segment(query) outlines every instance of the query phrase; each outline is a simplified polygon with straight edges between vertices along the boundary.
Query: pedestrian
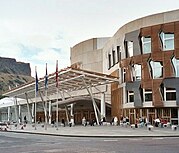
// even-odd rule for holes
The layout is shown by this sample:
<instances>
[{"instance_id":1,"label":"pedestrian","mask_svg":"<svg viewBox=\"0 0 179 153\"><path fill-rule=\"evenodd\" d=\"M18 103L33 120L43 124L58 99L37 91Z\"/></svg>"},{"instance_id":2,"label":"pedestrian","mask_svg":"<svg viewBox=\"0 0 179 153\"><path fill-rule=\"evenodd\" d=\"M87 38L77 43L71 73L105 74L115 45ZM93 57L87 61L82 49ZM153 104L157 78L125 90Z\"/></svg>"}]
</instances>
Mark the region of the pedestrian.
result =
<instances>
[{"instance_id":1,"label":"pedestrian","mask_svg":"<svg viewBox=\"0 0 179 153\"><path fill-rule=\"evenodd\" d=\"M114 120L114 125L117 126L118 124L118 119L115 115Z\"/></svg>"},{"instance_id":2,"label":"pedestrian","mask_svg":"<svg viewBox=\"0 0 179 153\"><path fill-rule=\"evenodd\" d=\"M82 125L85 126L87 125L86 118L84 116L82 119Z\"/></svg>"},{"instance_id":3,"label":"pedestrian","mask_svg":"<svg viewBox=\"0 0 179 153\"><path fill-rule=\"evenodd\" d=\"M113 117L110 123L112 125L114 125L114 117Z\"/></svg>"},{"instance_id":4,"label":"pedestrian","mask_svg":"<svg viewBox=\"0 0 179 153\"><path fill-rule=\"evenodd\" d=\"M24 118L24 123L27 124L27 119L25 115Z\"/></svg>"},{"instance_id":5,"label":"pedestrian","mask_svg":"<svg viewBox=\"0 0 179 153\"><path fill-rule=\"evenodd\" d=\"M65 128L65 121L63 117L62 119L62 123Z\"/></svg>"}]
</instances>

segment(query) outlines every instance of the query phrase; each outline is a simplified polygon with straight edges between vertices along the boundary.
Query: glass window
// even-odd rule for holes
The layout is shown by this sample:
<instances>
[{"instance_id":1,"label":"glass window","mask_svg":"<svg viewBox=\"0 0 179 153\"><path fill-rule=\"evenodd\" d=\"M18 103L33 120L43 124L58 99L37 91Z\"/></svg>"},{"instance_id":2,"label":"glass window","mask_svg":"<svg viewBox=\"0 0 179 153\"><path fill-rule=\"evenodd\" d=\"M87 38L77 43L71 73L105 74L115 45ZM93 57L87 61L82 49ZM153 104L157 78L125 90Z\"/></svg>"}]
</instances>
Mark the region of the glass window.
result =
<instances>
[{"instance_id":1,"label":"glass window","mask_svg":"<svg viewBox=\"0 0 179 153\"><path fill-rule=\"evenodd\" d=\"M167 33L161 32L160 35L160 37L162 45L164 51L167 50L174 50L174 33Z\"/></svg>"},{"instance_id":2,"label":"glass window","mask_svg":"<svg viewBox=\"0 0 179 153\"><path fill-rule=\"evenodd\" d=\"M155 78L159 78L163 76L163 67L162 62L158 62L150 61L150 65L152 70L152 76L155 80Z\"/></svg>"},{"instance_id":3,"label":"glass window","mask_svg":"<svg viewBox=\"0 0 179 153\"><path fill-rule=\"evenodd\" d=\"M133 42L131 41L125 41L125 48L126 54L126 58L134 56L133 55Z\"/></svg>"},{"instance_id":4,"label":"glass window","mask_svg":"<svg viewBox=\"0 0 179 153\"><path fill-rule=\"evenodd\" d=\"M133 74L134 81L139 80L141 80L141 65L140 64L137 64L133 65L132 69L133 67L133 72L132 70Z\"/></svg>"},{"instance_id":5,"label":"glass window","mask_svg":"<svg viewBox=\"0 0 179 153\"><path fill-rule=\"evenodd\" d=\"M176 92L175 88L165 88L165 101L169 101L176 100Z\"/></svg>"},{"instance_id":6,"label":"glass window","mask_svg":"<svg viewBox=\"0 0 179 153\"><path fill-rule=\"evenodd\" d=\"M175 77L179 77L179 60L174 57L172 59L173 68L174 66Z\"/></svg>"},{"instance_id":7,"label":"glass window","mask_svg":"<svg viewBox=\"0 0 179 153\"><path fill-rule=\"evenodd\" d=\"M128 91L128 100L129 104L130 102L134 102L134 92L132 91Z\"/></svg>"},{"instance_id":8,"label":"glass window","mask_svg":"<svg viewBox=\"0 0 179 153\"><path fill-rule=\"evenodd\" d=\"M142 37L142 52L143 54L150 53L151 53L151 37L149 36L147 37Z\"/></svg>"},{"instance_id":9,"label":"glass window","mask_svg":"<svg viewBox=\"0 0 179 153\"><path fill-rule=\"evenodd\" d=\"M108 62L109 66L108 64L110 70L111 66L111 54L108 54Z\"/></svg>"},{"instance_id":10,"label":"glass window","mask_svg":"<svg viewBox=\"0 0 179 153\"><path fill-rule=\"evenodd\" d=\"M112 51L113 61L113 65L117 64L116 63L115 50Z\"/></svg>"},{"instance_id":11,"label":"glass window","mask_svg":"<svg viewBox=\"0 0 179 153\"><path fill-rule=\"evenodd\" d=\"M178 108L171 108L171 118L178 118Z\"/></svg>"},{"instance_id":12,"label":"glass window","mask_svg":"<svg viewBox=\"0 0 179 153\"><path fill-rule=\"evenodd\" d=\"M128 53L129 57L132 57L133 55L133 42L129 41L128 41L127 45L128 47Z\"/></svg>"},{"instance_id":13,"label":"glass window","mask_svg":"<svg viewBox=\"0 0 179 153\"><path fill-rule=\"evenodd\" d=\"M143 94L144 92L144 102L147 102L152 101L152 90L145 90L145 88Z\"/></svg>"},{"instance_id":14,"label":"glass window","mask_svg":"<svg viewBox=\"0 0 179 153\"><path fill-rule=\"evenodd\" d=\"M124 68L123 67L122 71L121 75L122 73L122 79L124 83L126 80L126 69Z\"/></svg>"},{"instance_id":15,"label":"glass window","mask_svg":"<svg viewBox=\"0 0 179 153\"><path fill-rule=\"evenodd\" d=\"M121 51L120 46L117 46L117 61L118 63L121 59Z\"/></svg>"}]
</instances>

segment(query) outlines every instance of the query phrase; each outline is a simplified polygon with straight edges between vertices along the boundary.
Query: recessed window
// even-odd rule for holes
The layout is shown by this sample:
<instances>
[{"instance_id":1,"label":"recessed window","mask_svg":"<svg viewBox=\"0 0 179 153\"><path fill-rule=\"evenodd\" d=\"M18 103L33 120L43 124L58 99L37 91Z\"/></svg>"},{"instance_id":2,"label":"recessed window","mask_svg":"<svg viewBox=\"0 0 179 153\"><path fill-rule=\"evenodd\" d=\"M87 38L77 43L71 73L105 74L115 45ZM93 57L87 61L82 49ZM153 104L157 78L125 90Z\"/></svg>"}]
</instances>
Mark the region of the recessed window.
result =
<instances>
[{"instance_id":1,"label":"recessed window","mask_svg":"<svg viewBox=\"0 0 179 153\"><path fill-rule=\"evenodd\" d=\"M175 77L179 77L179 60L174 57L172 59L173 68L174 66Z\"/></svg>"},{"instance_id":2,"label":"recessed window","mask_svg":"<svg viewBox=\"0 0 179 153\"><path fill-rule=\"evenodd\" d=\"M162 62L158 62L150 61L150 65L152 70L152 74L151 74L153 79L157 78L161 78L163 75L163 66Z\"/></svg>"},{"instance_id":3,"label":"recessed window","mask_svg":"<svg viewBox=\"0 0 179 153\"><path fill-rule=\"evenodd\" d=\"M134 102L134 92L132 91L128 91L128 103L133 102Z\"/></svg>"},{"instance_id":4,"label":"recessed window","mask_svg":"<svg viewBox=\"0 0 179 153\"><path fill-rule=\"evenodd\" d=\"M161 32L160 34L161 44L162 42L162 47L164 51L169 50L174 50L174 33L167 33Z\"/></svg>"},{"instance_id":5,"label":"recessed window","mask_svg":"<svg viewBox=\"0 0 179 153\"><path fill-rule=\"evenodd\" d=\"M176 100L176 92L175 88L166 88L164 89L165 93L164 91L165 95L164 98L165 96L165 101L169 101Z\"/></svg>"},{"instance_id":6,"label":"recessed window","mask_svg":"<svg viewBox=\"0 0 179 153\"><path fill-rule=\"evenodd\" d=\"M111 66L111 54L108 54L108 62L109 66L108 64L110 70Z\"/></svg>"},{"instance_id":7,"label":"recessed window","mask_svg":"<svg viewBox=\"0 0 179 153\"><path fill-rule=\"evenodd\" d=\"M118 63L121 59L121 51L120 46L117 46L117 61Z\"/></svg>"},{"instance_id":8,"label":"recessed window","mask_svg":"<svg viewBox=\"0 0 179 153\"><path fill-rule=\"evenodd\" d=\"M152 100L152 90L145 90L145 88L143 92L144 96L144 102L151 102Z\"/></svg>"},{"instance_id":9,"label":"recessed window","mask_svg":"<svg viewBox=\"0 0 179 153\"><path fill-rule=\"evenodd\" d=\"M126 54L126 58L134 56L133 55L133 42L131 41L125 41L125 46Z\"/></svg>"},{"instance_id":10,"label":"recessed window","mask_svg":"<svg viewBox=\"0 0 179 153\"><path fill-rule=\"evenodd\" d=\"M115 51L114 49L112 52L113 61L113 65L117 64L116 63L116 60Z\"/></svg>"},{"instance_id":11,"label":"recessed window","mask_svg":"<svg viewBox=\"0 0 179 153\"><path fill-rule=\"evenodd\" d=\"M142 52L143 54L150 53L151 53L151 37L149 36L147 37L143 37L141 38L142 42Z\"/></svg>"},{"instance_id":12,"label":"recessed window","mask_svg":"<svg viewBox=\"0 0 179 153\"><path fill-rule=\"evenodd\" d=\"M134 64L132 67L133 77L133 81L141 80L141 65L139 64Z\"/></svg>"},{"instance_id":13,"label":"recessed window","mask_svg":"<svg viewBox=\"0 0 179 153\"><path fill-rule=\"evenodd\" d=\"M124 67L122 70L122 74L121 72L122 76L122 81L125 82L126 80L126 69Z\"/></svg>"}]
</instances>

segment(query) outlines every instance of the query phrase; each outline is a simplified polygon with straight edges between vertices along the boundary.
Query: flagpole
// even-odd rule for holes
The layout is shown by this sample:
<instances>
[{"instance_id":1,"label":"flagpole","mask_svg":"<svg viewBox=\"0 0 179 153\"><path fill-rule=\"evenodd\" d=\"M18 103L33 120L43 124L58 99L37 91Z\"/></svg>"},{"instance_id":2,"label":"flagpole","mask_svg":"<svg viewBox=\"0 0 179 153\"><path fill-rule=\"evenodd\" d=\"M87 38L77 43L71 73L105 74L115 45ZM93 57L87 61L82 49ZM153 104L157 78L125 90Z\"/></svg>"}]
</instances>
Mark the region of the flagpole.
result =
<instances>
[{"instance_id":1,"label":"flagpole","mask_svg":"<svg viewBox=\"0 0 179 153\"><path fill-rule=\"evenodd\" d=\"M56 130L58 130L58 59L56 62L56 85L57 93L56 106Z\"/></svg>"},{"instance_id":2,"label":"flagpole","mask_svg":"<svg viewBox=\"0 0 179 153\"><path fill-rule=\"evenodd\" d=\"M45 95L46 99L45 104L45 130L47 130L47 80L48 82L47 76L48 78L47 69L47 62L46 64L46 69L45 82Z\"/></svg>"},{"instance_id":3,"label":"flagpole","mask_svg":"<svg viewBox=\"0 0 179 153\"><path fill-rule=\"evenodd\" d=\"M45 94L46 98L45 105L45 130L47 130L47 90L46 88Z\"/></svg>"},{"instance_id":4,"label":"flagpole","mask_svg":"<svg viewBox=\"0 0 179 153\"><path fill-rule=\"evenodd\" d=\"M37 112L36 114L37 108L37 104L36 106L37 101L37 97L38 87L38 83L37 72L37 68L35 65L35 76L36 74L35 79L36 79L35 82L36 83L35 86L35 98L34 111L35 111L34 115L35 127L35 131L37 129L36 126L36 120Z\"/></svg>"},{"instance_id":5,"label":"flagpole","mask_svg":"<svg viewBox=\"0 0 179 153\"><path fill-rule=\"evenodd\" d=\"M57 102L56 109L56 122L57 126L56 124L56 130L58 130L58 86L57 89L57 97L56 104Z\"/></svg>"}]
</instances>

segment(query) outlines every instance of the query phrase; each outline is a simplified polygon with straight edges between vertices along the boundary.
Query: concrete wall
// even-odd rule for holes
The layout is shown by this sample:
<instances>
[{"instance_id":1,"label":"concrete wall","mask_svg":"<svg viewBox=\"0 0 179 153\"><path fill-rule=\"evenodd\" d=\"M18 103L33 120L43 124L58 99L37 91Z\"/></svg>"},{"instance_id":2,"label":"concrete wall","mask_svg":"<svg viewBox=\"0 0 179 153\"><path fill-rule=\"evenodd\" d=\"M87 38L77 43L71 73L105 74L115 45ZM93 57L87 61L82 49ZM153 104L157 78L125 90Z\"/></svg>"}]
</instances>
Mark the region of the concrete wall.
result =
<instances>
[{"instance_id":1,"label":"concrete wall","mask_svg":"<svg viewBox=\"0 0 179 153\"><path fill-rule=\"evenodd\" d=\"M82 42L78 44L71 48L71 65L73 65L73 67L76 63L76 67L83 69L92 71L101 72L103 71L102 60L103 59L102 56L103 53L102 52L103 50L102 49L104 45L109 38L94 38Z\"/></svg>"}]
</instances>

